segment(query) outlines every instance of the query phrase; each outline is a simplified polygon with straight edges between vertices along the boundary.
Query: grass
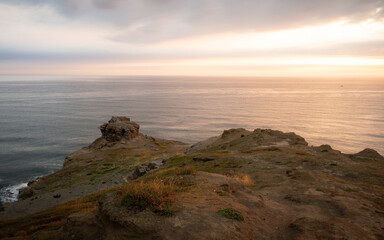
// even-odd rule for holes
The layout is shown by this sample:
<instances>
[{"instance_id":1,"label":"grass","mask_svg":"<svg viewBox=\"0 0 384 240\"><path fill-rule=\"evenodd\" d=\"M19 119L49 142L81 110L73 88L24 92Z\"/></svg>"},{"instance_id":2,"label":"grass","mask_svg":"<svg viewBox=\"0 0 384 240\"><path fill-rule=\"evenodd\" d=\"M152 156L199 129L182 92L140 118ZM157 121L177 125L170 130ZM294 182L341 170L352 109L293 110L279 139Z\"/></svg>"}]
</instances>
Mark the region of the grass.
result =
<instances>
[{"instance_id":1,"label":"grass","mask_svg":"<svg viewBox=\"0 0 384 240\"><path fill-rule=\"evenodd\" d=\"M119 168L121 167L114 164L106 163L105 165L104 163L102 167L98 167L95 171L96 174L104 174L106 173L114 170Z\"/></svg>"},{"instance_id":2,"label":"grass","mask_svg":"<svg viewBox=\"0 0 384 240\"><path fill-rule=\"evenodd\" d=\"M174 170L174 174L177 175L192 175L196 173L196 171L195 167L191 166L184 166L186 167L176 168Z\"/></svg>"},{"instance_id":3,"label":"grass","mask_svg":"<svg viewBox=\"0 0 384 240\"><path fill-rule=\"evenodd\" d=\"M56 230L63 226L69 215L73 213L80 212L90 212L96 210L98 202L101 196L108 192L112 191L116 191L117 188L113 188L111 189L102 191L74 200L68 202L46 210L20 218L10 220L2 221L0 223L0 239L8 237L13 237L17 233L21 231L25 231L28 236L36 232L41 231Z\"/></svg>"},{"instance_id":4,"label":"grass","mask_svg":"<svg viewBox=\"0 0 384 240\"><path fill-rule=\"evenodd\" d=\"M175 167L168 169L160 169L145 177L139 182L132 182L126 185L122 192L123 198L122 196L121 204L129 209L132 209L137 211L141 211L148 208L162 216L169 216L173 214L172 204L175 202L175 193L183 191L187 188L194 185L194 183L188 176L196 173L195 167L190 166L186 166L184 167Z\"/></svg>"},{"instance_id":5,"label":"grass","mask_svg":"<svg viewBox=\"0 0 384 240\"><path fill-rule=\"evenodd\" d=\"M244 221L244 218L242 214L238 211L232 208L224 208L226 209L222 209L217 212L218 213L222 215L227 218L239 221Z\"/></svg>"},{"instance_id":6,"label":"grass","mask_svg":"<svg viewBox=\"0 0 384 240\"><path fill-rule=\"evenodd\" d=\"M164 180L172 177L179 176L193 175L197 172L196 171L195 167L191 166L186 166L182 167L161 168L155 170L145 175L141 178L142 180L147 181L158 179L162 179Z\"/></svg>"},{"instance_id":7,"label":"grass","mask_svg":"<svg viewBox=\"0 0 384 240\"><path fill-rule=\"evenodd\" d=\"M242 175L238 175L233 178L238 181L239 182L240 182L245 186L250 187L254 187L255 185L252 179L249 175L241 174Z\"/></svg>"},{"instance_id":8,"label":"grass","mask_svg":"<svg viewBox=\"0 0 384 240\"><path fill-rule=\"evenodd\" d=\"M151 209L154 212L164 216L168 216L174 214L171 206L175 199L175 193L178 187L174 183L170 181L165 181L158 179L157 179L144 183L143 181L131 183L127 185L123 190L123 196L121 202L121 204L131 210L133 209L136 210L141 211L147 208Z\"/></svg>"}]
</instances>

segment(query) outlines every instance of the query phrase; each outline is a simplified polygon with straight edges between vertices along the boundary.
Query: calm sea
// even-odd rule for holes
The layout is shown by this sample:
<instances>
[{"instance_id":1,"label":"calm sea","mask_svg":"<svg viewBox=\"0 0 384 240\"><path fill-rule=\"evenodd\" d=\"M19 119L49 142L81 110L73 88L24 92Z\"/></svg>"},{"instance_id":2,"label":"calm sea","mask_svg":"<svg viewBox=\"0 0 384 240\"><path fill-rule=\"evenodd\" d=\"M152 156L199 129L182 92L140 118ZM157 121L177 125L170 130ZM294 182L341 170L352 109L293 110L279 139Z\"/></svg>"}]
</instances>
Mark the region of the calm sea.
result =
<instances>
[{"instance_id":1,"label":"calm sea","mask_svg":"<svg viewBox=\"0 0 384 240\"><path fill-rule=\"evenodd\" d=\"M60 77L52 77L0 76L0 201L12 201L16 198L17 189L33 178L51 173L61 168L64 158L73 151L89 144L100 135L98 126L107 121L113 115L125 115L140 124L142 132L151 136L178 140L191 143L219 134L225 129L241 127L252 130L256 128L268 128L295 132L305 138L312 145L328 144L346 153L355 153L367 147L373 148L384 154L384 83L368 84L363 81L336 80L334 81L257 78L251 79L237 78L129 77L124 78Z\"/></svg>"}]
</instances>

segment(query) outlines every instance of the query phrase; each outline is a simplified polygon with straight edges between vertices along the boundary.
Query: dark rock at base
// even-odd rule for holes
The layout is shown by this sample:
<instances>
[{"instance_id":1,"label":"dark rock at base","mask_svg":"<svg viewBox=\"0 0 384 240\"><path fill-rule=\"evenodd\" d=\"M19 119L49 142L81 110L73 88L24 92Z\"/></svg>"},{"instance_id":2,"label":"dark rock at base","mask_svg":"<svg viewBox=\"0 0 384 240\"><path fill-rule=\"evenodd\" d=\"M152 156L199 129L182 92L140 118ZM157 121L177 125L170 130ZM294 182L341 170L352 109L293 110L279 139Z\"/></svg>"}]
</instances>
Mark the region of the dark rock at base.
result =
<instances>
[{"instance_id":1,"label":"dark rock at base","mask_svg":"<svg viewBox=\"0 0 384 240\"><path fill-rule=\"evenodd\" d=\"M34 190L30 187L26 187L21 189L20 188L18 198L21 199L26 199L31 197L35 195L35 194Z\"/></svg>"}]
</instances>

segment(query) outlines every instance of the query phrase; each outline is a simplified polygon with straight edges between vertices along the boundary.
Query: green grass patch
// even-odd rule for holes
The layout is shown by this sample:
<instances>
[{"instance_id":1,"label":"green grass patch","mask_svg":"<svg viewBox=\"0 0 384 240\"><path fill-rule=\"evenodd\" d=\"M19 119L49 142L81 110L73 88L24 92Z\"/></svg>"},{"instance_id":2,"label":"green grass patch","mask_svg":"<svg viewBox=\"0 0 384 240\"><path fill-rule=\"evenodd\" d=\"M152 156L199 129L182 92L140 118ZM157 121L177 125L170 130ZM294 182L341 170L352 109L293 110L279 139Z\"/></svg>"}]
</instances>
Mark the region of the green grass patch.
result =
<instances>
[{"instance_id":1,"label":"green grass patch","mask_svg":"<svg viewBox=\"0 0 384 240\"><path fill-rule=\"evenodd\" d=\"M226 217L227 218L239 221L244 221L244 218L242 214L238 211L232 208L224 208L226 209L222 209L217 212L218 213Z\"/></svg>"},{"instance_id":2,"label":"green grass patch","mask_svg":"<svg viewBox=\"0 0 384 240\"><path fill-rule=\"evenodd\" d=\"M120 166L116 166L118 165L107 163L109 164L103 164L103 166L97 168L94 172L94 173L99 174L104 174L106 173L117 169L121 167Z\"/></svg>"}]
</instances>

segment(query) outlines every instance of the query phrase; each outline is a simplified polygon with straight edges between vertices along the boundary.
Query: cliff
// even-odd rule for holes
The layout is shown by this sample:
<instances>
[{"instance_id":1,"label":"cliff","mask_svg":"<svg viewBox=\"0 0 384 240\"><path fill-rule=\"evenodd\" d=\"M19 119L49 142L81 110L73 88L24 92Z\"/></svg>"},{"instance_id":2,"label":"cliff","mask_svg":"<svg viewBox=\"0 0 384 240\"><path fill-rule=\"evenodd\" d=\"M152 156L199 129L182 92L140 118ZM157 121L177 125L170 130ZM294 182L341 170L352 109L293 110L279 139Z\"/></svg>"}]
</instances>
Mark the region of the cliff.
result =
<instances>
[{"instance_id":1,"label":"cliff","mask_svg":"<svg viewBox=\"0 0 384 240\"><path fill-rule=\"evenodd\" d=\"M384 158L374 150L367 149L355 154L344 154L328 145L309 146L305 139L295 134L267 129L257 129L250 131L243 129L227 129L220 135L190 146L180 142L154 138L143 135L139 132L139 125L124 117L113 117L109 122L100 126L102 136L89 146L73 153L67 157L61 170L29 184L21 193L19 202L5 204L0 214L0 237L7 239L384 239Z\"/></svg>"}]
</instances>

